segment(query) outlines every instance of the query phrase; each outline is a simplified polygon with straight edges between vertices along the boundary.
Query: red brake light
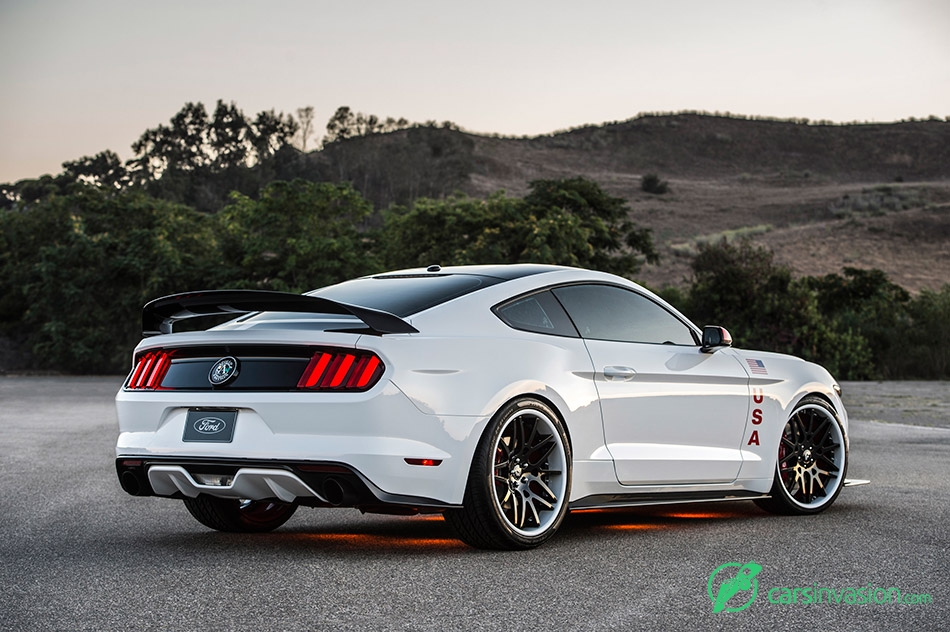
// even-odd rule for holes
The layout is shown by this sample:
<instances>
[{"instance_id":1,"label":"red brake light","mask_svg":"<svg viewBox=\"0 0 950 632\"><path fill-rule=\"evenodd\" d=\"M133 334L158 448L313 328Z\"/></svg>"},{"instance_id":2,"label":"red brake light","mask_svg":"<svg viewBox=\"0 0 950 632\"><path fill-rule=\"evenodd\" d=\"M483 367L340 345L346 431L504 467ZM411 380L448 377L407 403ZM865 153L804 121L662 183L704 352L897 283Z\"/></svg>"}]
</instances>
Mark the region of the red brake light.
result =
<instances>
[{"instance_id":1,"label":"red brake light","mask_svg":"<svg viewBox=\"0 0 950 632\"><path fill-rule=\"evenodd\" d=\"M159 388L171 364L172 351L157 350L145 353L139 359L125 387L132 390L154 390Z\"/></svg>"},{"instance_id":2,"label":"red brake light","mask_svg":"<svg viewBox=\"0 0 950 632\"><path fill-rule=\"evenodd\" d=\"M329 384L329 388L338 388L342 383L355 359L355 356L348 354L343 354L338 356L333 363L332 377Z\"/></svg>"},{"instance_id":3,"label":"red brake light","mask_svg":"<svg viewBox=\"0 0 950 632\"><path fill-rule=\"evenodd\" d=\"M312 388L316 386L317 382L323 374L333 355L326 353L318 352L312 358L298 384L298 388Z\"/></svg>"},{"instance_id":4,"label":"red brake light","mask_svg":"<svg viewBox=\"0 0 950 632\"><path fill-rule=\"evenodd\" d=\"M362 358L347 383L347 387L354 387L360 389L365 388L375 374L377 369L381 363L380 359L374 355Z\"/></svg>"},{"instance_id":5,"label":"red brake light","mask_svg":"<svg viewBox=\"0 0 950 632\"><path fill-rule=\"evenodd\" d=\"M383 373L384 367L380 359L373 352L361 351L316 351L296 386L300 389L323 391L360 391L367 390L376 384Z\"/></svg>"}]
</instances>

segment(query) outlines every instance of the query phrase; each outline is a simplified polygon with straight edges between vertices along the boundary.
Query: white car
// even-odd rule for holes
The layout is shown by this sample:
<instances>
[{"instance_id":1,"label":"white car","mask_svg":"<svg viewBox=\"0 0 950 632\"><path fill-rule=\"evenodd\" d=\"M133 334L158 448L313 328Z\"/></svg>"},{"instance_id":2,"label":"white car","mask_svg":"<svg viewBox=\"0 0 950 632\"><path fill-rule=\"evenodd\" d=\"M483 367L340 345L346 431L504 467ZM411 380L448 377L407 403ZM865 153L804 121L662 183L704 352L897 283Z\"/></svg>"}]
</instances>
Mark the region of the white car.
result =
<instances>
[{"instance_id":1,"label":"white car","mask_svg":"<svg viewBox=\"0 0 950 632\"><path fill-rule=\"evenodd\" d=\"M357 507L366 512L441 513L461 539L477 548L534 548L554 535L569 510L702 501L751 499L772 513L813 514L830 507L843 487L848 463L848 421L837 384L824 368L790 356L734 349L726 329L712 325L700 330L669 304L633 282L603 272L529 264L413 269L360 278L301 295L259 291L223 290L174 295L149 302L142 315L146 338L135 348L132 372L116 397L119 425L116 466L122 488L131 495L179 498L199 523L223 531L269 531L282 525L298 507ZM245 314L206 331L171 333L177 319L220 313Z\"/></svg>"}]
</instances>

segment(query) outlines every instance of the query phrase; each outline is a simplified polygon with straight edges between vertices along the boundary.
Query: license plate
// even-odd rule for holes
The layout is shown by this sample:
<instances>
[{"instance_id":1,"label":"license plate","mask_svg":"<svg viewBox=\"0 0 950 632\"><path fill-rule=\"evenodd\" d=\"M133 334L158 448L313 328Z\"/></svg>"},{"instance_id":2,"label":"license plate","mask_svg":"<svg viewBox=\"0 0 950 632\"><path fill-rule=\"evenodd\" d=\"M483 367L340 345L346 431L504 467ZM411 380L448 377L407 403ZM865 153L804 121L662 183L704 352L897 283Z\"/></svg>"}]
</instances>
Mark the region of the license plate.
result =
<instances>
[{"instance_id":1,"label":"license plate","mask_svg":"<svg viewBox=\"0 0 950 632\"><path fill-rule=\"evenodd\" d=\"M186 442L214 442L227 443L232 442L236 424L237 410L190 409L187 414L182 440Z\"/></svg>"}]
</instances>

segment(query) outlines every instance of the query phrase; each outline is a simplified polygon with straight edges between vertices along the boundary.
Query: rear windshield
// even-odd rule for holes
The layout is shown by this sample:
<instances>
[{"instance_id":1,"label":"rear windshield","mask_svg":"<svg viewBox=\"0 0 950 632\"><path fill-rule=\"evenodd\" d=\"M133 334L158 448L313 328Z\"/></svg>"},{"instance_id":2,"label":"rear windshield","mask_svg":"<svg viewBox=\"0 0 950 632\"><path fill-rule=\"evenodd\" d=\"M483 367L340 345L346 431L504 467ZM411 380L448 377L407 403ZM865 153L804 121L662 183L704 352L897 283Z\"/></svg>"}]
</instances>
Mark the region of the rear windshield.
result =
<instances>
[{"instance_id":1,"label":"rear windshield","mask_svg":"<svg viewBox=\"0 0 950 632\"><path fill-rule=\"evenodd\" d=\"M352 280L313 291L307 294L345 303L385 311L403 318L485 287L500 283L504 279L486 276L462 274L426 274L424 275L386 275Z\"/></svg>"}]
</instances>

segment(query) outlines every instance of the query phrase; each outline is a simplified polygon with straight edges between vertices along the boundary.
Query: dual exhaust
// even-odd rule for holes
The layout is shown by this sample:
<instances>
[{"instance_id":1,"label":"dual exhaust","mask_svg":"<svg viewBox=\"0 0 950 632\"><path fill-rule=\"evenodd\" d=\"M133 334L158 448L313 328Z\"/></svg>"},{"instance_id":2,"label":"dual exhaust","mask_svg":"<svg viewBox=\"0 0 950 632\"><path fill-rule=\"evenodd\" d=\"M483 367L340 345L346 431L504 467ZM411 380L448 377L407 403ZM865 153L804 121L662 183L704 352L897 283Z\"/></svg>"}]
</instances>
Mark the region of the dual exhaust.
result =
<instances>
[{"instance_id":1,"label":"dual exhaust","mask_svg":"<svg viewBox=\"0 0 950 632\"><path fill-rule=\"evenodd\" d=\"M216 484L205 484L209 477L194 475L180 465L153 465L146 470L141 461L117 461L117 466L120 485L125 492L133 496L172 496L178 494L193 498L203 493L219 497L258 500L269 498L277 498L285 502L294 502L301 499L311 498L335 507L356 505L361 498L348 480L328 475L321 481L305 481L292 472L280 469L252 468L241 468L231 477L215 477Z\"/></svg>"}]
</instances>

